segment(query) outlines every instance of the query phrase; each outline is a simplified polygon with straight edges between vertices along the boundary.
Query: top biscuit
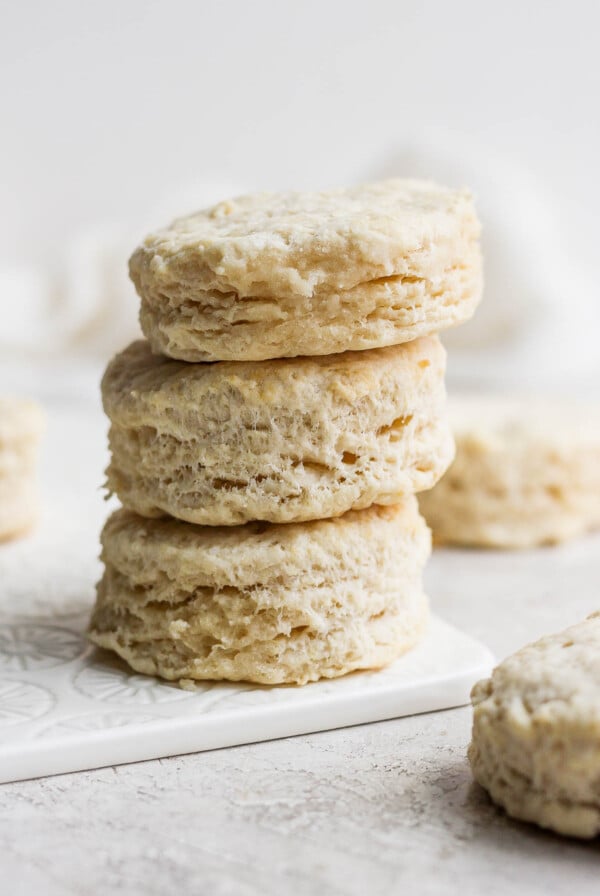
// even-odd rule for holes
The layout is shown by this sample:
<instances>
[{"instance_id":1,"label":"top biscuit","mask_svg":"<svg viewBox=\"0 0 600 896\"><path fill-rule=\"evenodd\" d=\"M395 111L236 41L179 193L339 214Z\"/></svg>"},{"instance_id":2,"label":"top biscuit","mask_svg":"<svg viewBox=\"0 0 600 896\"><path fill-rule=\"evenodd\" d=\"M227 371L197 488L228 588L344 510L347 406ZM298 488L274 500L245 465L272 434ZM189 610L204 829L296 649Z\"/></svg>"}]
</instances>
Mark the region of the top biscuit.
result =
<instances>
[{"instance_id":1,"label":"top biscuit","mask_svg":"<svg viewBox=\"0 0 600 896\"><path fill-rule=\"evenodd\" d=\"M130 259L130 275L142 300L141 325L154 350L187 361L248 360L335 353L403 343L470 318L481 294L481 258L479 244L479 225L469 192L445 189L428 182L395 179L369 185L317 193L256 194L231 200L176 221L167 228L147 237Z\"/></svg>"}]
</instances>

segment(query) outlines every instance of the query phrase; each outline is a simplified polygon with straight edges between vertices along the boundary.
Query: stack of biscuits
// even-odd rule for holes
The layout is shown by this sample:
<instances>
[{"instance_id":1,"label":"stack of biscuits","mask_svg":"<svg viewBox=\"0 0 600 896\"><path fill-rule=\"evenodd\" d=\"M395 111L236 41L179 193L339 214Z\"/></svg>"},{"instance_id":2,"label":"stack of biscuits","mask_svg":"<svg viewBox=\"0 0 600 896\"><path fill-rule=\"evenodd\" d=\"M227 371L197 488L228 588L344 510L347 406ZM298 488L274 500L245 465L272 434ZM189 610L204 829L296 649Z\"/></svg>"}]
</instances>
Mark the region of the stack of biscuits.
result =
<instances>
[{"instance_id":1,"label":"stack of biscuits","mask_svg":"<svg viewBox=\"0 0 600 896\"><path fill-rule=\"evenodd\" d=\"M111 422L108 487L124 505L107 521L102 536L104 570L90 627L91 640L120 654L136 671L175 680L229 679L272 684L305 682L387 664L420 640L429 615L421 577L430 549L430 533L418 511L415 493L432 487L451 463L454 449L445 409L445 352L435 333L471 317L481 295L479 224L469 194L417 181L393 180L351 189L308 194L260 194L223 202L148 237L130 259L130 273L141 300L141 325L147 340L134 343L111 362L102 381L103 406Z\"/></svg>"}]
</instances>

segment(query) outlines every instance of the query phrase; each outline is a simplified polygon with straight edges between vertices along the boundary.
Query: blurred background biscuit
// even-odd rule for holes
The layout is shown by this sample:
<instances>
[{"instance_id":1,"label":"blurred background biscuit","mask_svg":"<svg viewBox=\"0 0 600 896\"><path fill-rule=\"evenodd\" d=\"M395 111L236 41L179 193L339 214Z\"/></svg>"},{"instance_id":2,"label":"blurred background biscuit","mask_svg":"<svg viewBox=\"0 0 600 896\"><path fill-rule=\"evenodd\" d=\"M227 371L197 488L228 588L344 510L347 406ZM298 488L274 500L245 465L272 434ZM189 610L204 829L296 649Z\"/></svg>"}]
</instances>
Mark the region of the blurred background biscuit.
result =
<instances>
[{"instance_id":1,"label":"blurred background biscuit","mask_svg":"<svg viewBox=\"0 0 600 896\"><path fill-rule=\"evenodd\" d=\"M24 533L34 524L39 512L39 501L36 477L36 469L39 444L44 426L44 415L39 406L33 402L14 398L0 398L0 541L7 540Z\"/></svg>"},{"instance_id":2,"label":"blurred background biscuit","mask_svg":"<svg viewBox=\"0 0 600 896\"><path fill-rule=\"evenodd\" d=\"M506 548L523 548L563 541L600 525L600 405L556 400L510 399L489 395L453 398L450 402L450 417L456 442L456 457L447 473L433 489L420 495L420 507L438 542Z\"/></svg>"}]
</instances>

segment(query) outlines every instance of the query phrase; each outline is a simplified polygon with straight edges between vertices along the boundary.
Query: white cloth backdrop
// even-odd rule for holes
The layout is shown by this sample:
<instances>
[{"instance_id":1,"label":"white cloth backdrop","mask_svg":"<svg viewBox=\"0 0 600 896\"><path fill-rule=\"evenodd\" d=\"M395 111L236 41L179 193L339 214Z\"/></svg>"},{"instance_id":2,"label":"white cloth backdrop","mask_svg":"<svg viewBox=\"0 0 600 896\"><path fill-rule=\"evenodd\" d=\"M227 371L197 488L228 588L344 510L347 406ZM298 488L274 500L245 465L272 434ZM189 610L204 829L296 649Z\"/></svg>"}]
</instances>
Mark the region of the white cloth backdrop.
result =
<instances>
[{"instance_id":1,"label":"white cloth backdrop","mask_svg":"<svg viewBox=\"0 0 600 896\"><path fill-rule=\"evenodd\" d=\"M429 177L454 186L469 185L475 193L483 227L485 262L485 298L472 322L445 333L444 340L450 351L449 383L467 387L508 389L589 389L598 378L600 368L597 335L600 331L600 303L593 300L598 290L577 254L576 240L561 225L559 210L553 207L541 184L528 172L453 134L429 133L389 150L383 162L367 165L357 180L400 175ZM137 298L127 275L127 257L146 229L244 190L218 177L193 182L173 195L164 196L145 221L130 221L84 232L66 246L52 274L34 268L0 269L0 293L11 296L0 337L3 357L103 359L138 334Z\"/></svg>"},{"instance_id":2,"label":"white cloth backdrop","mask_svg":"<svg viewBox=\"0 0 600 896\"><path fill-rule=\"evenodd\" d=\"M474 188L484 226L486 285L484 302L472 323L448 333L450 383L501 388L599 388L597 218L600 205L597 35L600 25L598 0L518 0L488 5L475 0L308 0L293 4L270 0L216 2L189 0L105 0L98 2L23 0L5 6L0 37L0 97L2 104L0 159L0 392L10 387L59 390L61 381L81 383L65 370L103 364L107 356L137 333L137 302L126 274L127 257L144 232L176 216L241 190L331 187L392 174L418 175Z\"/></svg>"}]
</instances>

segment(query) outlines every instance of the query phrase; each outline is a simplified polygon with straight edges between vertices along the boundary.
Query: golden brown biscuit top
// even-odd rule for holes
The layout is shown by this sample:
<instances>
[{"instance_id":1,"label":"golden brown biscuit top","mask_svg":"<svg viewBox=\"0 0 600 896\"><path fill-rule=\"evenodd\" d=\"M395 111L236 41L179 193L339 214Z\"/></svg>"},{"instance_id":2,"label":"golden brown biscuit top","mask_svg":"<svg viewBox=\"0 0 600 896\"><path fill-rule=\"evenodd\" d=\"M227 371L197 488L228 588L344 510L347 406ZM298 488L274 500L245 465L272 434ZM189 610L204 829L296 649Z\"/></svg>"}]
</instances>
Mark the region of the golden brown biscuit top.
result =
<instances>
[{"instance_id":1,"label":"golden brown biscuit top","mask_svg":"<svg viewBox=\"0 0 600 896\"><path fill-rule=\"evenodd\" d=\"M292 295L311 296L317 292L350 288L366 281L406 273L406 254L421 252L438 241L464 243L466 238L478 239L479 225L469 191L447 189L426 181L393 179L370 184L315 193L260 193L224 201L210 208L176 220L168 227L148 236L130 259L130 274L138 290L143 296L146 281L180 281L191 289L233 291L243 296L279 297Z\"/></svg>"}]
</instances>

